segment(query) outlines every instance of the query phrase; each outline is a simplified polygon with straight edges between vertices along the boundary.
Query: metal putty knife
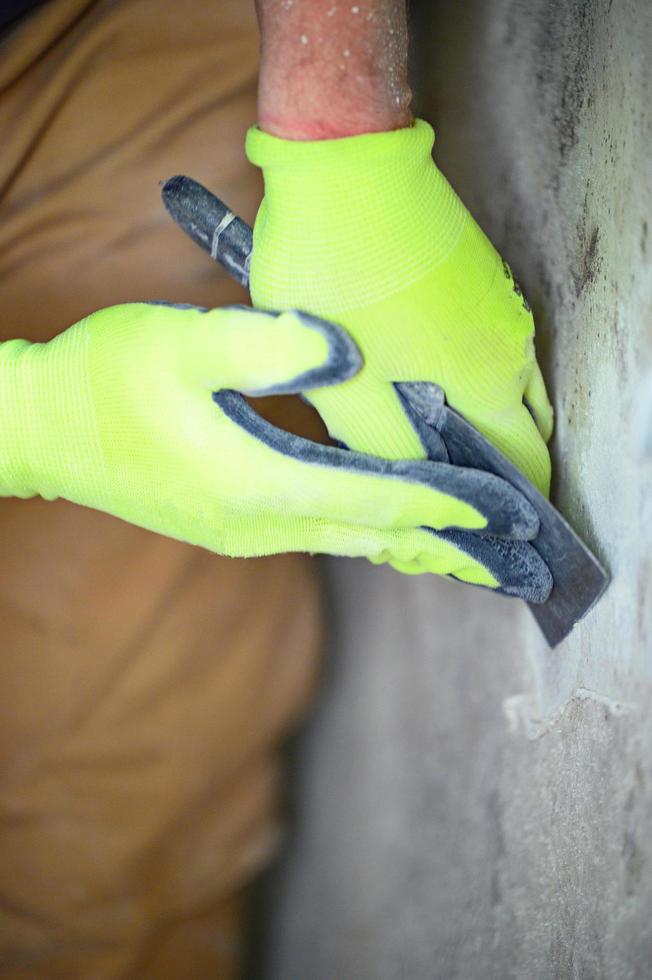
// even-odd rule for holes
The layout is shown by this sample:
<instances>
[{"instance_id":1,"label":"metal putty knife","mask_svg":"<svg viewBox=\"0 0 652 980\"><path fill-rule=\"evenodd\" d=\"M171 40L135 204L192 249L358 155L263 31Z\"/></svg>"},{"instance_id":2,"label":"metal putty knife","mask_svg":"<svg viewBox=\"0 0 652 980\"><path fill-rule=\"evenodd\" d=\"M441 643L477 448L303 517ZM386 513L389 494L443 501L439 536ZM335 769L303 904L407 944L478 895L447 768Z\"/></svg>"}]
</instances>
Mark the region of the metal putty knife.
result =
<instances>
[{"instance_id":1,"label":"metal putty knife","mask_svg":"<svg viewBox=\"0 0 652 980\"><path fill-rule=\"evenodd\" d=\"M552 505L501 453L455 411L446 405L443 390L436 385L425 384L397 386L400 392L431 427L437 431L442 441L441 453L453 464L488 471L508 481L532 504L540 518L540 530L532 545L550 569L554 584L548 600L541 604L528 603L550 647L554 647L568 635L576 623L587 614L605 590L609 582L607 573L565 520ZM249 284L249 270L252 248L252 230L244 221L233 214L218 198L196 181L184 176L176 176L165 182L161 191L164 205L177 224L236 280L247 288Z\"/></svg>"}]
</instances>

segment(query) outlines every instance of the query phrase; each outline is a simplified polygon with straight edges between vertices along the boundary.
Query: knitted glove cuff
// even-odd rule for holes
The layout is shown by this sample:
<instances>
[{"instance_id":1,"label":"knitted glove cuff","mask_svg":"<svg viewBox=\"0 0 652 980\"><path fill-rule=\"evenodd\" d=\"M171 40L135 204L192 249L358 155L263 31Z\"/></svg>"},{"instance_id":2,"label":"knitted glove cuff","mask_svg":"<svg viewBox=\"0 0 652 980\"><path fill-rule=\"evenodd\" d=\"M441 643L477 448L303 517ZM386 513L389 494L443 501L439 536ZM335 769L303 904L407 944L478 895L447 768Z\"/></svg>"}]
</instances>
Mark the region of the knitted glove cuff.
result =
<instances>
[{"instance_id":1,"label":"knitted glove cuff","mask_svg":"<svg viewBox=\"0 0 652 980\"><path fill-rule=\"evenodd\" d=\"M431 158L434 132L428 123L418 120L406 129L331 140L313 141L283 140L254 127L248 132L246 149L249 160L264 169L265 197L255 226L251 284L254 304L271 309L292 305L330 316L379 301L417 281L446 259L457 243L467 219L467 212ZM256 260L256 243L265 235L265 265ZM364 240L364 254L360 253L360 240ZM313 272L302 276L302 267Z\"/></svg>"}]
</instances>

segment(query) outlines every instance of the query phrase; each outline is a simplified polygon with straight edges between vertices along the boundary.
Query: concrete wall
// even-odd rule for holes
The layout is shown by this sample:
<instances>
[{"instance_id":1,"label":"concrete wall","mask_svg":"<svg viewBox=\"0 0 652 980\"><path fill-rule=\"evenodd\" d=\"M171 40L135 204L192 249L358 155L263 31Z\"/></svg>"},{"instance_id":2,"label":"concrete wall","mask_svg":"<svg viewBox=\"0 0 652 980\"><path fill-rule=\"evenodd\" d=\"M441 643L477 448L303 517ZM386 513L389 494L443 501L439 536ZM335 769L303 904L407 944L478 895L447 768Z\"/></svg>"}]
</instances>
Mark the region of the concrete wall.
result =
<instances>
[{"instance_id":1,"label":"concrete wall","mask_svg":"<svg viewBox=\"0 0 652 980\"><path fill-rule=\"evenodd\" d=\"M333 652L321 704L298 748L295 793L298 802L292 844L272 885L265 974L269 980L334 980L619 979L652 977L652 385L652 86L652 4L645 0L466 0L462 3L422 4L415 14L421 109L437 126L436 160L511 264L531 301L538 322L538 347L556 409L554 500L610 568L615 580L599 606L554 653L547 652L524 606L448 582L406 578L356 562L329 563L334 613Z\"/></svg>"}]
</instances>

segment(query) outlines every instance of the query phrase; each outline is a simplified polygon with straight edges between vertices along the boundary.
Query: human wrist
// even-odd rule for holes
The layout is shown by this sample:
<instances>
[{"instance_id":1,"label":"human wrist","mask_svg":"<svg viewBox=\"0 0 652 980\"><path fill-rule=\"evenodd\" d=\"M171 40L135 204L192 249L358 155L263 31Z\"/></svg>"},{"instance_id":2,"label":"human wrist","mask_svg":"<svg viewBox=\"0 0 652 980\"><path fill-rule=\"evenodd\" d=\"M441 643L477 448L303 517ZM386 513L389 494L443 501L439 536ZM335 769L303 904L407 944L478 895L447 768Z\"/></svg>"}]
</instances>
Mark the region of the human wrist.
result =
<instances>
[{"instance_id":1,"label":"human wrist","mask_svg":"<svg viewBox=\"0 0 652 980\"><path fill-rule=\"evenodd\" d=\"M318 68L304 70L299 91L288 88L285 68L280 68L275 60L270 64L261 63L259 86L258 121L261 129L277 137L295 140L319 140L334 139L370 133L396 130L408 126L412 118L410 110L411 92L407 85L398 92L392 91L388 85L387 78L368 71L363 75L354 65L347 65L344 70L335 64L326 74Z\"/></svg>"},{"instance_id":2,"label":"human wrist","mask_svg":"<svg viewBox=\"0 0 652 980\"><path fill-rule=\"evenodd\" d=\"M354 5L325 2L320 0L256 0L261 32L261 56L258 117L262 129L281 138L300 140L329 139L404 128L411 122L411 93L407 78L408 38L404 0L360 0Z\"/></svg>"}]
</instances>

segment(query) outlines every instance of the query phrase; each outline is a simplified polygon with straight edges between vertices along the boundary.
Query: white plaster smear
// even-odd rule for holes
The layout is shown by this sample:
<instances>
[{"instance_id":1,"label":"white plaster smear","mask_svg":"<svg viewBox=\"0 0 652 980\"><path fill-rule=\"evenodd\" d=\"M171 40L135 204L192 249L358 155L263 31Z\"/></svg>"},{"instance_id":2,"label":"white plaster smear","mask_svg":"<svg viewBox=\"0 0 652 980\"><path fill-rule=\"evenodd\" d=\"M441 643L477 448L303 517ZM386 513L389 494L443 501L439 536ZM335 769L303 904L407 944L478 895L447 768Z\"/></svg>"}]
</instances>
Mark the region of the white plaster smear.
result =
<instances>
[{"instance_id":1,"label":"white plaster smear","mask_svg":"<svg viewBox=\"0 0 652 980\"><path fill-rule=\"evenodd\" d=\"M510 696L504 699L502 706L509 733L515 734L521 731L531 740L539 738L554 730L561 721L571 705L578 702L590 702L603 707L609 716L615 717L633 713L636 709L636 705L630 702L617 701L585 688L576 688L568 699L554 711L543 715L534 695L525 693Z\"/></svg>"}]
</instances>

